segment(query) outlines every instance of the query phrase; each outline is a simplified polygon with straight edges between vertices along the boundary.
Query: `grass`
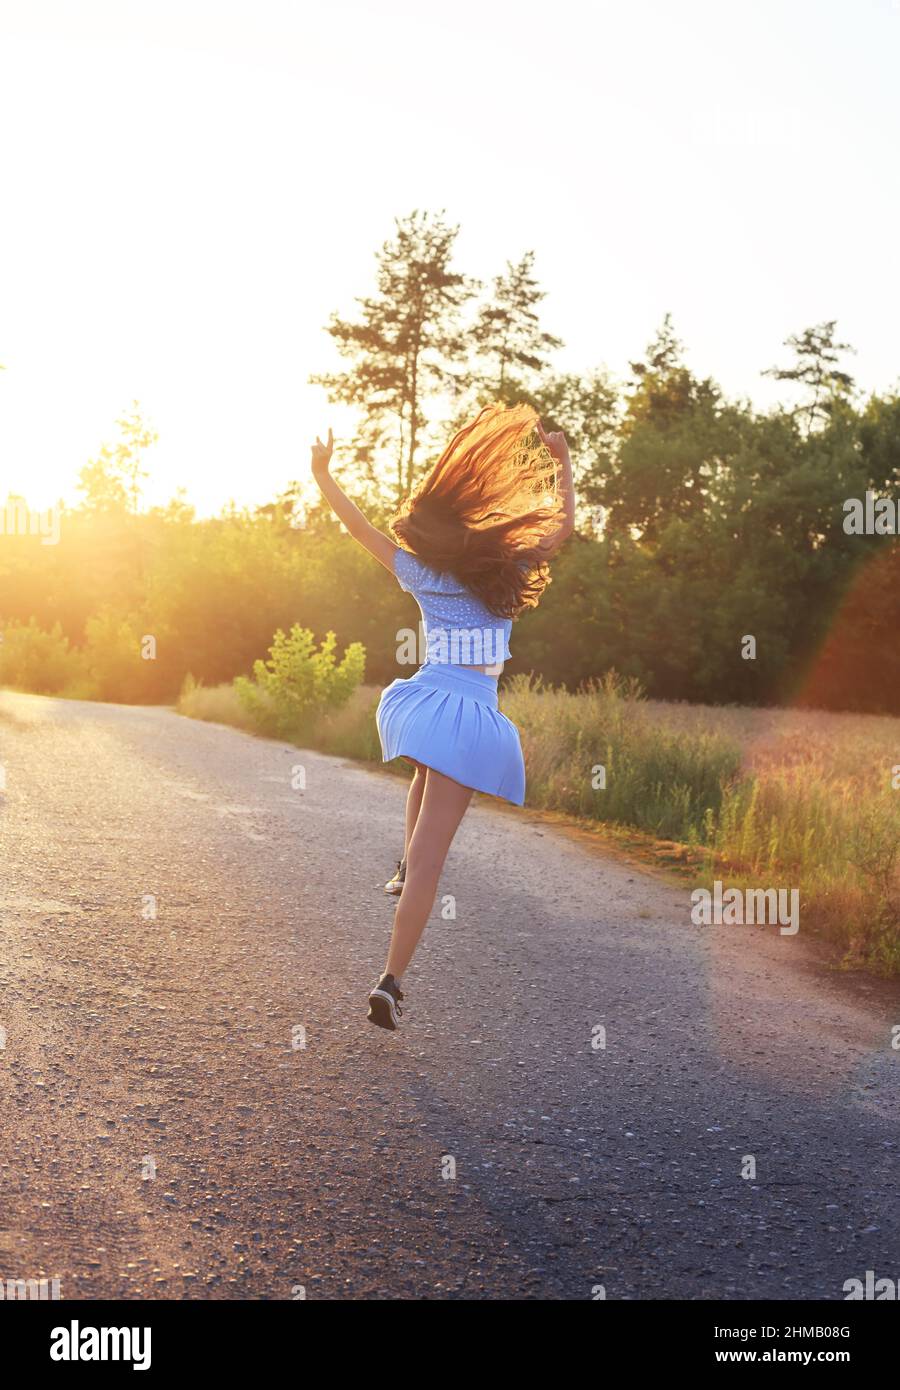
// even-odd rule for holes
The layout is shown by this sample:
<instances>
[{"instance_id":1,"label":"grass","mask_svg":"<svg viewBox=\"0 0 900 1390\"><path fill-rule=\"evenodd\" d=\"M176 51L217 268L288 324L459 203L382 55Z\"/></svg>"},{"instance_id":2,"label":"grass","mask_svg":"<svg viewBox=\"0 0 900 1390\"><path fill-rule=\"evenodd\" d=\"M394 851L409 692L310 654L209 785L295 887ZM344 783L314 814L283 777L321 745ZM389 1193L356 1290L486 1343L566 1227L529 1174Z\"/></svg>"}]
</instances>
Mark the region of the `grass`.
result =
<instances>
[{"instance_id":1,"label":"grass","mask_svg":"<svg viewBox=\"0 0 900 1390\"><path fill-rule=\"evenodd\" d=\"M212 687L206 687L189 676L184 684L176 707L179 713L198 720L231 725L250 732L256 732L256 723L240 702L232 684L222 684Z\"/></svg>"},{"instance_id":2,"label":"grass","mask_svg":"<svg viewBox=\"0 0 900 1390\"><path fill-rule=\"evenodd\" d=\"M696 884L709 887L716 877L732 887L799 888L802 931L815 930L840 946L846 962L890 975L900 974L900 788L894 789L893 767L900 764L900 719L814 711L685 705L643 700L637 687L613 676L575 695L518 675L502 686L500 707L519 727L528 771L528 806L640 832L653 842L668 841L692 866ZM318 720L302 743L339 756L381 762L374 716L380 691L361 686L345 707ZM188 682L177 707L184 715L251 728L231 686L208 689Z\"/></svg>"}]
</instances>

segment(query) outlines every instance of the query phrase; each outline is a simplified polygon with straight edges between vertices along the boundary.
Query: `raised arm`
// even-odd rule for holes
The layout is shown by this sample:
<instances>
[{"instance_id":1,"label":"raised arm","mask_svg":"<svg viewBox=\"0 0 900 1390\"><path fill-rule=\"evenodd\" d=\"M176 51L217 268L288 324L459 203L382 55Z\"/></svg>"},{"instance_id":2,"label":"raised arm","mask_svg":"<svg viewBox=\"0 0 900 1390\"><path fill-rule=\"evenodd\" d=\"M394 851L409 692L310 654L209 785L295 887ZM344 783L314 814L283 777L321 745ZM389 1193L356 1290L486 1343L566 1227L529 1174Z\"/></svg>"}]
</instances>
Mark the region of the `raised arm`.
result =
<instances>
[{"instance_id":1,"label":"raised arm","mask_svg":"<svg viewBox=\"0 0 900 1390\"><path fill-rule=\"evenodd\" d=\"M541 547L550 555L555 554L574 530L575 516L575 504L572 465L567 443L563 431L546 433L539 421L537 427L540 437L558 463L560 470L559 490L564 504L564 514L559 527L542 540Z\"/></svg>"},{"instance_id":2,"label":"raised arm","mask_svg":"<svg viewBox=\"0 0 900 1390\"><path fill-rule=\"evenodd\" d=\"M323 444L318 435L312 447L311 471L323 495L340 521L344 524L351 536L367 550L393 574L394 568L394 554L398 548L392 541L369 522L357 506L353 503L330 473L330 463L333 451L333 433L329 427L327 443Z\"/></svg>"}]
</instances>

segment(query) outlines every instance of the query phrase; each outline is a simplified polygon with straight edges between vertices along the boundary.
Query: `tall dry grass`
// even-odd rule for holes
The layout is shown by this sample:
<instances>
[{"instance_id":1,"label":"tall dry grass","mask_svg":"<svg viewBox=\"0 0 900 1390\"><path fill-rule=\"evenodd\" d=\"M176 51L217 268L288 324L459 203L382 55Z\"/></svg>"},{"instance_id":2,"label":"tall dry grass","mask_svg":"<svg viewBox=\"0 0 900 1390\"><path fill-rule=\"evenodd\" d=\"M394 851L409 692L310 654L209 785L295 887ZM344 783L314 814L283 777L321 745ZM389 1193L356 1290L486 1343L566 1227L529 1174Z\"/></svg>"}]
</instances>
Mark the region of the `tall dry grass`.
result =
<instances>
[{"instance_id":1,"label":"tall dry grass","mask_svg":"<svg viewBox=\"0 0 900 1390\"><path fill-rule=\"evenodd\" d=\"M669 727L641 698L638 684L611 676L576 694L543 686L541 682L522 675L513 678L504 689L500 706L520 730L527 771L529 804L629 826L669 839L697 840L710 809L718 813L724 787L740 768L740 747L713 729Z\"/></svg>"}]
</instances>

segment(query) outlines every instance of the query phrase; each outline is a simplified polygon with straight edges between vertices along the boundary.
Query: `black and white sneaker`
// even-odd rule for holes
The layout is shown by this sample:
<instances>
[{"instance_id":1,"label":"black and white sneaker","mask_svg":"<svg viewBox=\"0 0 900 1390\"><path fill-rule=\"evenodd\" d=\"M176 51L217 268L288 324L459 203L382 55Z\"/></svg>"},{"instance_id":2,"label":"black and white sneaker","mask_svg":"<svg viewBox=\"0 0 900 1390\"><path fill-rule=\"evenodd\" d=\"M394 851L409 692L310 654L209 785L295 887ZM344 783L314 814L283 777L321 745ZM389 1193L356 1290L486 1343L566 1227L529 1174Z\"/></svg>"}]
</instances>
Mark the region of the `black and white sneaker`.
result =
<instances>
[{"instance_id":1,"label":"black and white sneaker","mask_svg":"<svg viewBox=\"0 0 900 1390\"><path fill-rule=\"evenodd\" d=\"M369 1007L367 1017L375 1025L393 1031L397 1029L399 1017L403 1015L398 1003L404 998L392 974L384 974L370 993L368 1000Z\"/></svg>"},{"instance_id":2,"label":"black and white sneaker","mask_svg":"<svg viewBox=\"0 0 900 1390\"><path fill-rule=\"evenodd\" d=\"M405 882L406 870L406 860L405 858L398 862L397 870L393 877L384 885L384 892L389 895L400 896L402 893Z\"/></svg>"}]
</instances>

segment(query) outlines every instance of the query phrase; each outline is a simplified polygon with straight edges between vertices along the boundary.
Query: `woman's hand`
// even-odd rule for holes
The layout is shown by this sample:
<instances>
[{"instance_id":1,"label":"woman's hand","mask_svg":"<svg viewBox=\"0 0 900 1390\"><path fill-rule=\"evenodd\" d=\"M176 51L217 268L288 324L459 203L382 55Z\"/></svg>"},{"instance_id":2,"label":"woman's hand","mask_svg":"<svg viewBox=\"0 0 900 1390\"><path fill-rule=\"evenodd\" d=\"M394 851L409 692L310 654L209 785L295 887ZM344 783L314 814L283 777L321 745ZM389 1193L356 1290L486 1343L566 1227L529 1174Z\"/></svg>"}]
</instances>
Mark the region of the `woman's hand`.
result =
<instances>
[{"instance_id":1,"label":"woman's hand","mask_svg":"<svg viewBox=\"0 0 900 1390\"><path fill-rule=\"evenodd\" d=\"M346 494L336 479L331 476L329 469L334 447L333 432L329 427L326 444L318 436L311 448L311 470L317 485L328 505L353 538L367 550L390 572L394 574L394 557L398 548L392 540L374 527L364 514Z\"/></svg>"},{"instance_id":2,"label":"woman's hand","mask_svg":"<svg viewBox=\"0 0 900 1390\"><path fill-rule=\"evenodd\" d=\"M563 464L569 460L569 453L567 441L562 431L546 433L539 419L537 425L537 430L542 441L559 464Z\"/></svg>"},{"instance_id":3,"label":"woman's hand","mask_svg":"<svg viewBox=\"0 0 900 1390\"><path fill-rule=\"evenodd\" d=\"M538 420L537 427L540 438L555 460L558 466L557 480L559 497L562 502L562 518L558 527L541 542L542 548L550 555L555 554L565 540L574 532L575 508L572 466L567 442L562 431L547 433Z\"/></svg>"},{"instance_id":4,"label":"woman's hand","mask_svg":"<svg viewBox=\"0 0 900 1390\"><path fill-rule=\"evenodd\" d=\"M333 435L332 430L329 426L327 443L323 444L317 435L315 444L311 445L311 469L314 477L328 475L330 462L333 452Z\"/></svg>"}]
</instances>

